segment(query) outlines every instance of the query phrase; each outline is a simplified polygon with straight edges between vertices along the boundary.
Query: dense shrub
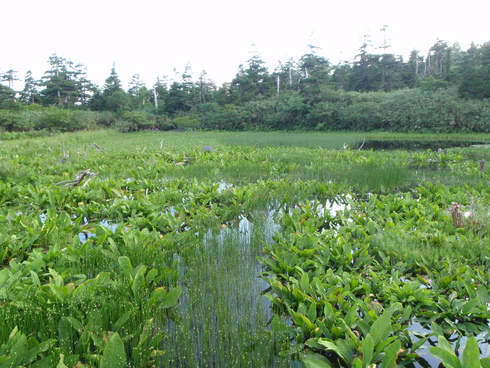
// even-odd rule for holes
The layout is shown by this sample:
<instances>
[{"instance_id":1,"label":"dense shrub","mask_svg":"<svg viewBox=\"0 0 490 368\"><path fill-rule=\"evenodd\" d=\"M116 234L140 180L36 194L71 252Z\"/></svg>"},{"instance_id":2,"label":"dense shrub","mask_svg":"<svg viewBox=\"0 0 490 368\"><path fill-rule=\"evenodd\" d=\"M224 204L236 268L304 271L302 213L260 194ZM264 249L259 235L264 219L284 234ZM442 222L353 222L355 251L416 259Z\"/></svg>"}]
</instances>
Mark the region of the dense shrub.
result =
<instances>
[{"instance_id":1,"label":"dense shrub","mask_svg":"<svg viewBox=\"0 0 490 368\"><path fill-rule=\"evenodd\" d=\"M55 107L51 107L45 109L41 117L40 122L40 126L36 127L39 129L44 129L64 132L77 130L79 128L77 123L73 116L74 112L70 110L63 109Z\"/></svg>"},{"instance_id":2,"label":"dense shrub","mask_svg":"<svg viewBox=\"0 0 490 368\"><path fill-rule=\"evenodd\" d=\"M198 128L200 124L199 120L199 116L196 114L192 114L190 115L183 115L172 119L172 123L174 124L177 129L184 130L194 130Z\"/></svg>"},{"instance_id":3,"label":"dense shrub","mask_svg":"<svg viewBox=\"0 0 490 368\"><path fill-rule=\"evenodd\" d=\"M242 108L233 104L228 104L221 106L216 103L209 103L204 106L205 107L200 116L200 126L205 129L232 130L243 130L246 118Z\"/></svg>"},{"instance_id":4,"label":"dense shrub","mask_svg":"<svg viewBox=\"0 0 490 368\"><path fill-rule=\"evenodd\" d=\"M5 131L16 132L20 132L27 131L34 128L34 124L24 115L18 112L11 111L7 110L0 110L0 130Z\"/></svg>"},{"instance_id":5,"label":"dense shrub","mask_svg":"<svg viewBox=\"0 0 490 368\"><path fill-rule=\"evenodd\" d=\"M155 122L151 120L149 116L145 112L139 111L128 111L123 114L121 118L115 123L114 128L122 132L127 132L155 128Z\"/></svg>"}]
</instances>

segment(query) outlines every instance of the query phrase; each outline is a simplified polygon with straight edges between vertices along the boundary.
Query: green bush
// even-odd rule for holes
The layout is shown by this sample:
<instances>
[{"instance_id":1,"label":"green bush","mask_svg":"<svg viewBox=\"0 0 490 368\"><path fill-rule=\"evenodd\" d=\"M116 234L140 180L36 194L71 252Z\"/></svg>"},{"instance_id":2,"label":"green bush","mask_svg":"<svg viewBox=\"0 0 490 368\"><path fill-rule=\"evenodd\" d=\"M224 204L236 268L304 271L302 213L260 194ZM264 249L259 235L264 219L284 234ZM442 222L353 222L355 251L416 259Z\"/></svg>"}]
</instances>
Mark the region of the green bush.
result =
<instances>
[{"instance_id":1,"label":"green bush","mask_svg":"<svg viewBox=\"0 0 490 368\"><path fill-rule=\"evenodd\" d=\"M199 120L198 115L194 114L192 115L186 115L174 118L172 121L175 126L179 129L184 130L194 130L198 128L200 124Z\"/></svg>"},{"instance_id":2,"label":"green bush","mask_svg":"<svg viewBox=\"0 0 490 368\"><path fill-rule=\"evenodd\" d=\"M62 109L55 107L51 107L46 109L45 108L43 115L41 116L39 129L46 129L56 131L64 132L77 130L78 127L75 120L73 118L73 111Z\"/></svg>"},{"instance_id":3,"label":"green bush","mask_svg":"<svg viewBox=\"0 0 490 368\"><path fill-rule=\"evenodd\" d=\"M0 129L4 131L9 131L20 132L27 131L33 128L34 124L24 115L18 112L9 111L5 110L0 110Z\"/></svg>"},{"instance_id":4,"label":"green bush","mask_svg":"<svg viewBox=\"0 0 490 368\"><path fill-rule=\"evenodd\" d=\"M116 122L114 126L115 129L122 132L127 132L148 129L155 127L155 122L150 120L147 114L143 112L139 111L128 111L123 114L121 119Z\"/></svg>"}]
</instances>

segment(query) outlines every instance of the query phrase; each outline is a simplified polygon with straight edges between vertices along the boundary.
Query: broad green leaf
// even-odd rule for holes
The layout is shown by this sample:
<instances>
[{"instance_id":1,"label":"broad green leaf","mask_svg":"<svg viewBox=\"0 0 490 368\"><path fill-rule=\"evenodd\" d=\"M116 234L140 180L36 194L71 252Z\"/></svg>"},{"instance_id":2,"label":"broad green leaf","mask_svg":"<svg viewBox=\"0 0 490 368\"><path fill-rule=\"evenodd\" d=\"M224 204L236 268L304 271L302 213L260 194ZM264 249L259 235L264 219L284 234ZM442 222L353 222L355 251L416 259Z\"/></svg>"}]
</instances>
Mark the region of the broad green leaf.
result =
<instances>
[{"instance_id":1,"label":"broad green leaf","mask_svg":"<svg viewBox=\"0 0 490 368\"><path fill-rule=\"evenodd\" d=\"M480 363L482 368L490 368L490 357L486 358L480 359Z\"/></svg>"},{"instance_id":2,"label":"broad green leaf","mask_svg":"<svg viewBox=\"0 0 490 368\"><path fill-rule=\"evenodd\" d=\"M10 336L13 336L8 340L12 340L12 346L6 360L0 367L15 367L20 366L24 356L24 352L25 346L27 342L27 337L15 328L11 333ZM17 333L13 334L14 330Z\"/></svg>"},{"instance_id":3,"label":"broad green leaf","mask_svg":"<svg viewBox=\"0 0 490 368\"><path fill-rule=\"evenodd\" d=\"M74 340L75 340L75 334L73 331L73 326L68 317L63 316L65 317L61 317L58 327L58 335L59 345L63 348L65 352L69 352L72 353Z\"/></svg>"},{"instance_id":4,"label":"broad green leaf","mask_svg":"<svg viewBox=\"0 0 490 368\"><path fill-rule=\"evenodd\" d=\"M29 351L26 355L23 362L25 364L30 364L36 359L38 355L47 350L52 346L54 345L56 341L55 339L50 339L52 340L47 340L40 343L31 349Z\"/></svg>"},{"instance_id":5,"label":"broad green leaf","mask_svg":"<svg viewBox=\"0 0 490 368\"><path fill-rule=\"evenodd\" d=\"M400 346L401 346L400 340L396 340L385 349L385 356L383 360L382 359L382 363L381 367L384 368L391 368L395 367L396 361L398 357L398 351L400 350Z\"/></svg>"},{"instance_id":6,"label":"broad green leaf","mask_svg":"<svg viewBox=\"0 0 490 368\"><path fill-rule=\"evenodd\" d=\"M158 275L158 271L154 268L150 270L146 276L146 280L147 284L150 284Z\"/></svg>"},{"instance_id":7,"label":"broad green leaf","mask_svg":"<svg viewBox=\"0 0 490 368\"><path fill-rule=\"evenodd\" d=\"M144 265L139 265L138 267L132 283L131 288L133 292L133 295L137 298L139 297L139 293L140 289L144 284L145 278L144 280L144 275L146 272L147 267Z\"/></svg>"},{"instance_id":8,"label":"broad green leaf","mask_svg":"<svg viewBox=\"0 0 490 368\"><path fill-rule=\"evenodd\" d=\"M64 354L60 354L60 358L59 362L56 367L57 368L68 368L64 363Z\"/></svg>"},{"instance_id":9,"label":"broad green leaf","mask_svg":"<svg viewBox=\"0 0 490 368\"><path fill-rule=\"evenodd\" d=\"M483 305L487 305L488 304L490 300L489 293L487 287L483 285L479 285L476 291L477 296L480 301Z\"/></svg>"},{"instance_id":10,"label":"broad green leaf","mask_svg":"<svg viewBox=\"0 0 490 368\"><path fill-rule=\"evenodd\" d=\"M64 317L62 318L66 318L73 328L79 332L83 332L82 331L84 328L83 324L79 321L76 319L72 317Z\"/></svg>"},{"instance_id":11,"label":"broad green leaf","mask_svg":"<svg viewBox=\"0 0 490 368\"><path fill-rule=\"evenodd\" d=\"M344 320L346 324L349 328L350 328L354 327L352 326L355 320L357 320L358 316L358 309L357 305L353 305L348 312L345 317Z\"/></svg>"},{"instance_id":12,"label":"broad green leaf","mask_svg":"<svg viewBox=\"0 0 490 368\"><path fill-rule=\"evenodd\" d=\"M352 368L363 368L366 366L364 366L362 361L357 357L356 357L352 364Z\"/></svg>"},{"instance_id":13,"label":"broad green leaf","mask_svg":"<svg viewBox=\"0 0 490 368\"><path fill-rule=\"evenodd\" d=\"M375 346L375 353L373 356L375 361L380 358L380 354L384 352L388 345L392 344L391 343L400 338L397 336L390 336L390 337L386 339L381 341L380 343Z\"/></svg>"},{"instance_id":14,"label":"broad green leaf","mask_svg":"<svg viewBox=\"0 0 490 368\"><path fill-rule=\"evenodd\" d=\"M365 368L368 364L372 362L374 347L374 341L371 335L369 334L363 339L362 344L362 354L363 368Z\"/></svg>"},{"instance_id":15,"label":"broad green leaf","mask_svg":"<svg viewBox=\"0 0 490 368\"><path fill-rule=\"evenodd\" d=\"M301 362L303 363L305 368L330 368L331 366L327 358L319 354L313 353L305 353L307 354L302 354L300 357Z\"/></svg>"},{"instance_id":16,"label":"broad green leaf","mask_svg":"<svg viewBox=\"0 0 490 368\"><path fill-rule=\"evenodd\" d=\"M391 317L394 311L392 308L389 308L375 321L371 327L370 332L374 341L375 346L382 340L386 339L392 331L391 326Z\"/></svg>"},{"instance_id":17,"label":"broad green leaf","mask_svg":"<svg viewBox=\"0 0 490 368\"><path fill-rule=\"evenodd\" d=\"M444 331L443 330L440 326L440 325L434 322L431 323L431 328L434 334L438 336L442 336L444 335Z\"/></svg>"},{"instance_id":18,"label":"broad green leaf","mask_svg":"<svg viewBox=\"0 0 490 368\"><path fill-rule=\"evenodd\" d=\"M41 285L41 283L37 273L31 270L30 269L30 273L32 281L34 285L40 287ZM1 258L0 260L1 262Z\"/></svg>"},{"instance_id":19,"label":"broad green leaf","mask_svg":"<svg viewBox=\"0 0 490 368\"><path fill-rule=\"evenodd\" d=\"M465 304L462 309L462 313L464 314L468 314L472 312L472 311L477 305L479 300L475 298L474 298L465 303Z\"/></svg>"},{"instance_id":20,"label":"broad green leaf","mask_svg":"<svg viewBox=\"0 0 490 368\"><path fill-rule=\"evenodd\" d=\"M133 312L129 311L125 313L114 323L112 330L117 333L120 329L129 318Z\"/></svg>"},{"instance_id":21,"label":"broad green leaf","mask_svg":"<svg viewBox=\"0 0 490 368\"><path fill-rule=\"evenodd\" d=\"M462 364L464 368L480 368L480 363L479 361L480 357L480 353L478 345L476 338L472 336L468 340L464 349L462 357Z\"/></svg>"},{"instance_id":22,"label":"broad green leaf","mask_svg":"<svg viewBox=\"0 0 490 368\"><path fill-rule=\"evenodd\" d=\"M161 308L168 308L172 307L177 304L177 302L179 298L182 293L182 289L178 286L173 288L173 289L169 291L161 305Z\"/></svg>"},{"instance_id":23,"label":"broad green leaf","mask_svg":"<svg viewBox=\"0 0 490 368\"><path fill-rule=\"evenodd\" d=\"M29 366L31 368L51 368L56 366L56 365L59 361L58 357L55 355L51 355L49 356L44 358L36 362Z\"/></svg>"},{"instance_id":24,"label":"broad green leaf","mask_svg":"<svg viewBox=\"0 0 490 368\"><path fill-rule=\"evenodd\" d=\"M314 302L312 302L308 310L308 317L310 321L315 321L317 317L317 304Z\"/></svg>"},{"instance_id":25,"label":"broad green leaf","mask_svg":"<svg viewBox=\"0 0 490 368\"><path fill-rule=\"evenodd\" d=\"M463 368L463 367L460 361L453 352L450 352L440 347L431 347L430 350L431 354L440 359L446 368Z\"/></svg>"},{"instance_id":26,"label":"broad green leaf","mask_svg":"<svg viewBox=\"0 0 490 368\"><path fill-rule=\"evenodd\" d=\"M124 345L118 333L116 331L107 342L103 352L100 364L100 368L124 368L126 364L126 355L124 349Z\"/></svg>"},{"instance_id":27,"label":"broad green leaf","mask_svg":"<svg viewBox=\"0 0 490 368\"><path fill-rule=\"evenodd\" d=\"M455 354L451 345L444 337L445 336L438 336L438 343L439 347L450 353Z\"/></svg>"},{"instance_id":28,"label":"broad green leaf","mask_svg":"<svg viewBox=\"0 0 490 368\"><path fill-rule=\"evenodd\" d=\"M130 257L124 256L122 256L118 258L118 263L120 264L122 271L124 275L128 280L132 281L133 267L129 258Z\"/></svg>"},{"instance_id":29,"label":"broad green leaf","mask_svg":"<svg viewBox=\"0 0 490 368\"><path fill-rule=\"evenodd\" d=\"M316 327L307 317L300 313L298 313L292 310L290 310L291 312L291 314L295 322L298 326L305 327L309 330L312 330L316 328Z\"/></svg>"},{"instance_id":30,"label":"broad green leaf","mask_svg":"<svg viewBox=\"0 0 490 368\"><path fill-rule=\"evenodd\" d=\"M308 273L305 272L301 277L300 282L301 288L303 292L308 292L310 289L310 282Z\"/></svg>"},{"instance_id":31,"label":"broad green leaf","mask_svg":"<svg viewBox=\"0 0 490 368\"><path fill-rule=\"evenodd\" d=\"M377 230L376 223L369 219L367 225L367 230L370 235L372 235L376 234Z\"/></svg>"},{"instance_id":32,"label":"broad green leaf","mask_svg":"<svg viewBox=\"0 0 490 368\"><path fill-rule=\"evenodd\" d=\"M345 363L349 363L349 361L347 357L342 350L342 349L337 346L334 342L324 339L319 339L318 342L321 345L325 347L327 351L332 351L336 353Z\"/></svg>"},{"instance_id":33,"label":"broad green leaf","mask_svg":"<svg viewBox=\"0 0 490 368\"><path fill-rule=\"evenodd\" d=\"M57 285L52 283L49 283L48 286L51 290L56 299L61 302L64 302L65 298L64 294L62 293L61 289L62 288Z\"/></svg>"}]
</instances>

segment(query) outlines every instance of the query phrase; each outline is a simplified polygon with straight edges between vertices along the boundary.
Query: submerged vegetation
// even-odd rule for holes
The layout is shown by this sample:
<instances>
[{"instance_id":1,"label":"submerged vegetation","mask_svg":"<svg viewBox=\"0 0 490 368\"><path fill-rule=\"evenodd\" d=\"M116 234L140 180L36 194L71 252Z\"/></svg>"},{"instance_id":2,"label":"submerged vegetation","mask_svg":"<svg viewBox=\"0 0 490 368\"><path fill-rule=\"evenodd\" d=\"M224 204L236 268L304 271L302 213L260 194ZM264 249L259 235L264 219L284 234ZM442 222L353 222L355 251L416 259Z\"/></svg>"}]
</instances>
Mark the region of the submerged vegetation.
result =
<instances>
[{"instance_id":1,"label":"submerged vegetation","mask_svg":"<svg viewBox=\"0 0 490 368\"><path fill-rule=\"evenodd\" d=\"M227 367L373 367L418 366L489 367L490 312L489 177L485 164L490 155L486 147L448 148L444 150L376 151L363 149L360 142L373 138L401 138L396 136L312 133L277 133L143 132L127 134L99 131L1 142L0 147L0 327L0 367ZM485 143L488 137L480 137L458 137Z\"/></svg>"}]
</instances>

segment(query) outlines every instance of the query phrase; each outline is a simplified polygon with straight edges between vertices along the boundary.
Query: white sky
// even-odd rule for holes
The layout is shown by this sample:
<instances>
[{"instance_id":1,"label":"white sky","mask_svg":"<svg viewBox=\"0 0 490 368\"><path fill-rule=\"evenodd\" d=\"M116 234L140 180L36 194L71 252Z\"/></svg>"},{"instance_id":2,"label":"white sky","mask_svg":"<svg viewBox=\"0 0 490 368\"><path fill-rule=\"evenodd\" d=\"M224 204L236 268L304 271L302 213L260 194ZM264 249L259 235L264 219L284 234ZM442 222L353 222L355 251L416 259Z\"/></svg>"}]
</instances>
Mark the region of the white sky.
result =
<instances>
[{"instance_id":1,"label":"white sky","mask_svg":"<svg viewBox=\"0 0 490 368\"><path fill-rule=\"evenodd\" d=\"M15 88L22 89L25 73L29 68L38 80L49 67L47 60L53 53L86 66L90 81L102 86L115 61L117 72L126 89L133 74L138 73L150 89L158 76L174 77L174 67L181 74L189 62L197 81L200 71L206 70L209 77L219 85L234 78L240 64L246 64L254 44L271 72L278 64L278 60L297 59L309 51L308 43L320 47L316 52L334 63L355 58L365 33L371 36L373 46L380 46L383 41L382 26L388 24L387 33L391 47L388 51L407 58L411 50L417 49L424 55L439 38L451 44L458 42L465 51L473 40L477 45L490 40L490 0L468 0L461 2L442 0L413 0L409 1L387 0L246 0L137 0L8 0L0 6L0 73L12 69L17 71L22 83Z\"/></svg>"}]
</instances>

